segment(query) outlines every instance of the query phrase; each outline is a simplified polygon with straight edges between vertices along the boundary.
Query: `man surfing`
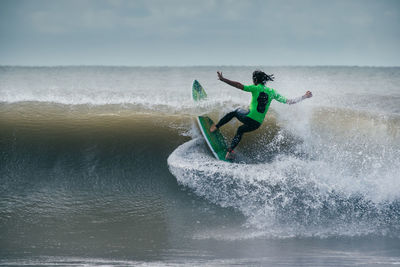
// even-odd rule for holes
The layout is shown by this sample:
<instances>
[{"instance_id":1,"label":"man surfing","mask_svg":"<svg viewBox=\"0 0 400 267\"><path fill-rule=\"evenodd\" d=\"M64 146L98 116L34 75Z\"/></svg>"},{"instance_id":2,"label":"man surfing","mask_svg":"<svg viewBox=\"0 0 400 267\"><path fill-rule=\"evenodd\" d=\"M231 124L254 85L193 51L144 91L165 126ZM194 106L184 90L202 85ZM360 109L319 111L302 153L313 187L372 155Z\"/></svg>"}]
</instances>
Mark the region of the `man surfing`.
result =
<instances>
[{"instance_id":1,"label":"man surfing","mask_svg":"<svg viewBox=\"0 0 400 267\"><path fill-rule=\"evenodd\" d=\"M235 117L241 122L244 123L238 129L225 156L226 159L233 159L234 148L240 143L243 133L253 131L259 128L263 122L272 100L274 99L279 102L291 105L299 102L307 98L312 97L312 93L308 90L303 96L293 99L288 99L280 95L273 89L266 86L266 82L274 80L273 74L269 75L260 70L255 70L252 76L254 85L244 85L238 82L230 80L224 77L220 71L217 71L218 79L232 86L250 93L252 94L251 102L248 110L244 110L239 108L225 115L217 124L213 124L210 128L210 132L214 132Z\"/></svg>"}]
</instances>

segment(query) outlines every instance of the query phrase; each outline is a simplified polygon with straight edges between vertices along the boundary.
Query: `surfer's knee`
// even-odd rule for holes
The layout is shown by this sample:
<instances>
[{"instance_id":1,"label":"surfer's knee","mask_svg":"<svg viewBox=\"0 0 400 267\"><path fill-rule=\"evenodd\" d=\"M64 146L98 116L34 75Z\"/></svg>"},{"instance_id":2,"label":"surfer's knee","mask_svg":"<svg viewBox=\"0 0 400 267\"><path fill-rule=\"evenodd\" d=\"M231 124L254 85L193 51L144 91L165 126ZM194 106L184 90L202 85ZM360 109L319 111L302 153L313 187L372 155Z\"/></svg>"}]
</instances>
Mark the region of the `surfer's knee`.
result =
<instances>
[{"instance_id":1,"label":"surfer's knee","mask_svg":"<svg viewBox=\"0 0 400 267\"><path fill-rule=\"evenodd\" d=\"M244 133L248 131L248 126L245 124L242 125L238 128L237 133L236 135L240 135L240 136L244 134Z\"/></svg>"}]
</instances>

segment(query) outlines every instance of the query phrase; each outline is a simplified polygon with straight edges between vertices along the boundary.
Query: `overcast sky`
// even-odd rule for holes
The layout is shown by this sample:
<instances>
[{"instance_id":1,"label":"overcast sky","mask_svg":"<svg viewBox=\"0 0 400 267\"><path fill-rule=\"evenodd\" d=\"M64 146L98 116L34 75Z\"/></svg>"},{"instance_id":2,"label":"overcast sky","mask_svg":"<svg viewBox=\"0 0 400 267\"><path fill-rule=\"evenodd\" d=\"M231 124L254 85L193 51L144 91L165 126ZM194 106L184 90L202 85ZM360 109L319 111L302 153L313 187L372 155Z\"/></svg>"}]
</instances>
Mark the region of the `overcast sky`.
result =
<instances>
[{"instance_id":1,"label":"overcast sky","mask_svg":"<svg viewBox=\"0 0 400 267\"><path fill-rule=\"evenodd\" d=\"M233 65L335 65L400 66L400 0L281 0L277 1L255 0L131 0L58 0L0 0L0 65L117 65L140 66Z\"/></svg>"}]
</instances>

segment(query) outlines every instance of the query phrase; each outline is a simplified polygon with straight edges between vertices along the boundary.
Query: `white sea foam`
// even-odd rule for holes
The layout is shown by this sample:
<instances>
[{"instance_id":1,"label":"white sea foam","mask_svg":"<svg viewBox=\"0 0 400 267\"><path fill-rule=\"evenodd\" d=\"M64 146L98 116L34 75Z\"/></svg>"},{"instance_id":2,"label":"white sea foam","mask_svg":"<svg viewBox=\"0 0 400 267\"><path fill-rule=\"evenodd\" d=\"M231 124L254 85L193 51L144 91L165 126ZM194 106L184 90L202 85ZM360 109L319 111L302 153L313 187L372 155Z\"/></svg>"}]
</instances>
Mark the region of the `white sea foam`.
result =
<instances>
[{"instance_id":1,"label":"white sea foam","mask_svg":"<svg viewBox=\"0 0 400 267\"><path fill-rule=\"evenodd\" d=\"M182 145L173 152L168 159L170 170L180 183L206 199L223 207L232 207L242 212L248 219L245 228L250 227L256 231L242 231L238 234L210 233L200 233L196 238L205 238L209 237L227 239L253 238L263 236L278 238L297 236L353 236L373 234L399 234L398 226L392 219L398 220L400 193L400 181L398 174L400 170L400 146L397 139L393 138L388 131L381 131L378 139L375 131L369 135L355 136L345 132L348 136L333 136L327 138L323 121L320 126L311 127L312 131L298 131L298 135L309 134L310 136L301 136L302 142L298 143L293 153L282 153L280 149L275 149L272 161L261 161L257 164L246 164L221 162L213 158L201 137L197 138ZM258 159L266 156L262 150L246 153L242 153ZM286 139L285 135L282 131L292 131L282 128L276 139ZM274 138L269 145L278 146L286 141L276 142ZM357 132L365 130L361 124ZM382 137L385 141L381 142Z\"/></svg>"}]
</instances>

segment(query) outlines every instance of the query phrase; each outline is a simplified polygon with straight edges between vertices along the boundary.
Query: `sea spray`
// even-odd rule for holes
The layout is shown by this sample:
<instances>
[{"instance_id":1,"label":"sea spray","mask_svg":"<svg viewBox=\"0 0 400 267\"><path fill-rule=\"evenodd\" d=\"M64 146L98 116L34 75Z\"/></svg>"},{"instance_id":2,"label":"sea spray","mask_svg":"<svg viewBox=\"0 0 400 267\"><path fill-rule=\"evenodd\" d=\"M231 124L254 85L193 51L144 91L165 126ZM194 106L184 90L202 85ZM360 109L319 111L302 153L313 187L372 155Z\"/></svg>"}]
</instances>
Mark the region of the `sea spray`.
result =
<instances>
[{"instance_id":1,"label":"sea spray","mask_svg":"<svg viewBox=\"0 0 400 267\"><path fill-rule=\"evenodd\" d=\"M329 149L325 143L319 144L319 139L314 139L314 146L301 141L297 145L297 149L291 154L278 149L274 150L275 156L272 161L261 161L256 164L219 162L211 157L201 137L179 146L170 156L168 162L171 171L177 178L178 182L190 188L197 194L223 207L233 207L248 217L247 225L252 228L261 235L278 237L291 236L340 236L383 235L398 236L400 229L396 222L400 211L397 173L399 169L397 158L398 149L385 153L387 158L380 161L390 163L393 170L382 168L378 160L375 165L360 165L359 154L341 149L339 144L335 145L336 149ZM266 158L265 151L259 150L252 156L258 158ZM374 159L374 155L370 152L361 162ZM254 231L248 236L255 236ZM309 151L310 147L317 151ZM274 138L270 141L274 145ZM373 171L374 168L382 171ZM330 153L335 155L326 156Z\"/></svg>"}]
</instances>

